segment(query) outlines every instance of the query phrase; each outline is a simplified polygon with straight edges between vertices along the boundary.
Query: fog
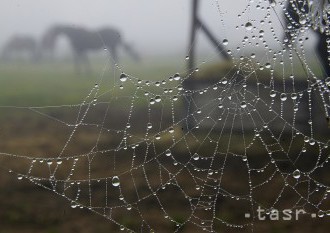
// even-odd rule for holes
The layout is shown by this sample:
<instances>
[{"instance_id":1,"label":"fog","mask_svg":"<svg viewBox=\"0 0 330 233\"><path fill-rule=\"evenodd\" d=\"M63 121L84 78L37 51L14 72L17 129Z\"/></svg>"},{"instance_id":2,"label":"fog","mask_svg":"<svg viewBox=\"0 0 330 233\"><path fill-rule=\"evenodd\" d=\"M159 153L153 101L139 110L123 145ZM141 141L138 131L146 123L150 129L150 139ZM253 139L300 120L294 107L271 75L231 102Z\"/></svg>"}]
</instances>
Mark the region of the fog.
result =
<instances>
[{"instance_id":1,"label":"fog","mask_svg":"<svg viewBox=\"0 0 330 233\"><path fill-rule=\"evenodd\" d=\"M90 29L97 29L103 27L113 27L120 31L124 41L130 44L143 55L185 55L189 49L189 36L191 24L191 0L97 0L93 1L87 0L59 0L55 1L49 0L2 0L0 4L1 13L0 18L1 29L0 40L0 49L12 35L29 35L39 40L48 28L56 24L60 24L83 27ZM248 1L244 0L235 0L235 5L229 0L200 1L198 13L201 19L214 34L219 41L226 38L230 41L229 48L233 49L240 44L246 32L245 30L236 30L242 20L236 16L244 11ZM210 53L214 50L201 33L197 36L199 53ZM268 30L270 26L265 25L265 38L270 46L273 42L272 33ZM278 21L273 21L272 25L280 39L283 30ZM62 47L68 47L67 41L62 37L58 42L63 51L70 52L70 50ZM248 14L257 20L258 14Z\"/></svg>"},{"instance_id":2,"label":"fog","mask_svg":"<svg viewBox=\"0 0 330 233\"><path fill-rule=\"evenodd\" d=\"M93 29L107 26L116 28L120 30L125 41L133 44L138 50L148 54L160 53L185 52L188 48L188 38L190 27L191 15L191 1L189 0L125 0L98 0L94 1L86 0L59 0L55 1L47 0L2 0L0 4L1 11L0 18L1 26L0 47L4 44L9 37L17 34L30 35L36 38L40 38L46 29L55 24L66 24L86 27ZM199 13L210 29L220 36L221 32L218 28L221 28L219 10L215 5L216 1L202 1ZM202 37L200 41L200 46L206 48L205 41Z\"/></svg>"}]
</instances>

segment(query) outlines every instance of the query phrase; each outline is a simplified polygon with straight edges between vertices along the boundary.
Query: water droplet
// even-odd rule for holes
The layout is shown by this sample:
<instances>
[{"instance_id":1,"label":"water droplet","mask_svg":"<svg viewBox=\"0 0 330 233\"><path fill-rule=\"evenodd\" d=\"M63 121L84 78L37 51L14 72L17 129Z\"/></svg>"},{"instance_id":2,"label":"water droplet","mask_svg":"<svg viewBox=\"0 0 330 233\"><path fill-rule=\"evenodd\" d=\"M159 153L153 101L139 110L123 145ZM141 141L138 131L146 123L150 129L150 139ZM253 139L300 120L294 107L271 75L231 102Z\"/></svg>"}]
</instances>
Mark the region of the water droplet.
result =
<instances>
[{"instance_id":1,"label":"water droplet","mask_svg":"<svg viewBox=\"0 0 330 233\"><path fill-rule=\"evenodd\" d=\"M270 97L274 98L276 96L276 92L273 90L271 90L270 93Z\"/></svg>"},{"instance_id":2,"label":"water droplet","mask_svg":"<svg viewBox=\"0 0 330 233\"><path fill-rule=\"evenodd\" d=\"M173 78L174 78L174 80L178 81L178 80L182 79L181 78L179 73L176 73Z\"/></svg>"},{"instance_id":3,"label":"water droplet","mask_svg":"<svg viewBox=\"0 0 330 233\"><path fill-rule=\"evenodd\" d=\"M195 161L199 160L200 157L199 156L196 152L192 157L194 161L195 159Z\"/></svg>"},{"instance_id":4,"label":"water droplet","mask_svg":"<svg viewBox=\"0 0 330 233\"><path fill-rule=\"evenodd\" d=\"M295 179L299 179L301 175L300 171L298 169L296 170L295 170L292 174Z\"/></svg>"},{"instance_id":5,"label":"water droplet","mask_svg":"<svg viewBox=\"0 0 330 233\"><path fill-rule=\"evenodd\" d=\"M286 93L282 93L280 96L281 101L286 101L287 100L287 96Z\"/></svg>"},{"instance_id":6,"label":"water droplet","mask_svg":"<svg viewBox=\"0 0 330 233\"><path fill-rule=\"evenodd\" d=\"M155 104L155 100L152 98L151 100L150 98L150 103L151 105Z\"/></svg>"},{"instance_id":7,"label":"water droplet","mask_svg":"<svg viewBox=\"0 0 330 233\"><path fill-rule=\"evenodd\" d=\"M270 3L271 7L275 7L276 5L276 0L270 0Z\"/></svg>"},{"instance_id":8,"label":"water droplet","mask_svg":"<svg viewBox=\"0 0 330 233\"><path fill-rule=\"evenodd\" d=\"M228 40L226 39L223 40L223 45L228 45Z\"/></svg>"},{"instance_id":9,"label":"water droplet","mask_svg":"<svg viewBox=\"0 0 330 233\"><path fill-rule=\"evenodd\" d=\"M304 138L304 142L308 142L309 140L309 139L306 135Z\"/></svg>"},{"instance_id":10,"label":"water droplet","mask_svg":"<svg viewBox=\"0 0 330 233\"><path fill-rule=\"evenodd\" d=\"M247 105L245 101L242 101L241 103L241 107L244 108L246 108Z\"/></svg>"},{"instance_id":11,"label":"water droplet","mask_svg":"<svg viewBox=\"0 0 330 233\"><path fill-rule=\"evenodd\" d=\"M301 25L305 25L307 22L306 17L305 16L301 16L300 18L299 16L299 22Z\"/></svg>"},{"instance_id":12,"label":"water droplet","mask_svg":"<svg viewBox=\"0 0 330 233\"><path fill-rule=\"evenodd\" d=\"M293 99L293 100L297 99L297 94L296 93L292 93L291 95L291 99Z\"/></svg>"},{"instance_id":13,"label":"water droplet","mask_svg":"<svg viewBox=\"0 0 330 233\"><path fill-rule=\"evenodd\" d=\"M148 129L151 129L152 128L152 124L150 123L148 123L147 126Z\"/></svg>"},{"instance_id":14,"label":"water droplet","mask_svg":"<svg viewBox=\"0 0 330 233\"><path fill-rule=\"evenodd\" d=\"M171 152L168 148L168 150L166 150L165 155L167 156L171 156Z\"/></svg>"},{"instance_id":15,"label":"water droplet","mask_svg":"<svg viewBox=\"0 0 330 233\"><path fill-rule=\"evenodd\" d=\"M155 99L156 102L161 102L161 97L160 96L156 96Z\"/></svg>"},{"instance_id":16,"label":"water droplet","mask_svg":"<svg viewBox=\"0 0 330 233\"><path fill-rule=\"evenodd\" d=\"M296 112L297 110L298 112L298 105L295 105L293 110Z\"/></svg>"},{"instance_id":17,"label":"water droplet","mask_svg":"<svg viewBox=\"0 0 330 233\"><path fill-rule=\"evenodd\" d=\"M171 127L169 130L169 133L174 133L174 128Z\"/></svg>"},{"instance_id":18,"label":"water droplet","mask_svg":"<svg viewBox=\"0 0 330 233\"><path fill-rule=\"evenodd\" d=\"M22 175L18 175L17 178L18 180L22 180L23 178L23 176Z\"/></svg>"},{"instance_id":19,"label":"water droplet","mask_svg":"<svg viewBox=\"0 0 330 233\"><path fill-rule=\"evenodd\" d=\"M114 176L112 179L112 184L115 188L116 187L120 185L119 177L118 176Z\"/></svg>"},{"instance_id":20,"label":"water droplet","mask_svg":"<svg viewBox=\"0 0 330 233\"><path fill-rule=\"evenodd\" d=\"M201 114L202 110L201 112L201 109L198 109L196 112L199 114Z\"/></svg>"},{"instance_id":21,"label":"water droplet","mask_svg":"<svg viewBox=\"0 0 330 233\"><path fill-rule=\"evenodd\" d=\"M245 28L248 30L252 30L253 27L251 22L248 22L245 24Z\"/></svg>"},{"instance_id":22,"label":"water droplet","mask_svg":"<svg viewBox=\"0 0 330 233\"><path fill-rule=\"evenodd\" d=\"M161 138L159 134L158 133L155 137L156 140L160 140Z\"/></svg>"},{"instance_id":23,"label":"water droplet","mask_svg":"<svg viewBox=\"0 0 330 233\"><path fill-rule=\"evenodd\" d=\"M327 77L325 80L325 84L330 87L330 77Z\"/></svg>"},{"instance_id":24,"label":"water droplet","mask_svg":"<svg viewBox=\"0 0 330 233\"><path fill-rule=\"evenodd\" d=\"M123 82L127 81L128 77L125 73L121 73L120 77L120 81Z\"/></svg>"},{"instance_id":25,"label":"water droplet","mask_svg":"<svg viewBox=\"0 0 330 233\"><path fill-rule=\"evenodd\" d=\"M323 218L324 216L324 211L320 210L318 212L318 217Z\"/></svg>"},{"instance_id":26,"label":"water droplet","mask_svg":"<svg viewBox=\"0 0 330 233\"><path fill-rule=\"evenodd\" d=\"M71 204L71 208L77 208L78 206L76 202L74 201L72 201Z\"/></svg>"}]
</instances>

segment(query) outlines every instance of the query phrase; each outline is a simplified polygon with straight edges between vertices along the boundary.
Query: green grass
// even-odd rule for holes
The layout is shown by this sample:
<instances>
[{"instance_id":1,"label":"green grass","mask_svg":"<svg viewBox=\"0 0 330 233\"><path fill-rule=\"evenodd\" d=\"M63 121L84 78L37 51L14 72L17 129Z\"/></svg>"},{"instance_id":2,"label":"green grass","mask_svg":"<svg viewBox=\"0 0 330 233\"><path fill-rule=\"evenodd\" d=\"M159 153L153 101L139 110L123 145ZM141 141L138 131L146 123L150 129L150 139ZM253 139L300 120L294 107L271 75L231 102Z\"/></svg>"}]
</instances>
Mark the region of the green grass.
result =
<instances>
[{"instance_id":1,"label":"green grass","mask_svg":"<svg viewBox=\"0 0 330 233\"><path fill-rule=\"evenodd\" d=\"M80 104L92 89L96 83L100 83L100 93L110 90L114 84L114 79L118 80L119 76L122 71L143 80L161 80L168 79L169 76L184 69L184 64L180 64L166 59L145 60L140 63L127 62L114 72L106 60L102 61L93 61L91 73L82 72L78 75L75 71L72 62L60 61L53 63L48 63L32 64L27 62L18 64L0 64L0 106L17 106L21 107L34 106L62 105L67 104ZM124 89L124 93L130 94L130 89Z\"/></svg>"},{"instance_id":2,"label":"green grass","mask_svg":"<svg viewBox=\"0 0 330 233\"><path fill-rule=\"evenodd\" d=\"M178 56L174 57L165 57L145 58L140 63L135 63L130 60L123 60L115 71L111 70L111 65L107 58L99 58L92 60L92 73L81 72L79 75L75 72L72 60L68 58L64 60L58 60L54 62L43 62L35 64L24 61L13 63L4 63L0 61L0 106L41 106L71 104L80 104L97 82L100 82L100 94L110 90L114 84L114 80L118 81L120 73L124 72L133 77L143 80L168 80L169 76L173 75L178 72L182 74L187 74L186 66L186 62L183 57ZM230 70L233 65L231 62L219 62L217 60L201 65L200 70L196 75L202 77L204 76L221 78ZM294 72L298 78L302 78L306 76L302 67L296 64ZM283 78L283 69L276 65L275 71L276 77ZM269 70L260 71L255 67L259 77L269 76ZM318 74L320 74L320 70L317 63L308 65ZM288 76L291 71L290 64L286 64L284 77ZM121 93L130 94L132 89L127 88ZM297 58L294 63L297 63Z\"/></svg>"},{"instance_id":3,"label":"green grass","mask_svg":"<svg viewBox=\"0 0 330 233\"><path fill-rule=\"evenodd\" d=\"M45 65L28 65L26 64L18 66L14 65L9 65L0 68L0 83L1 81L0 90L1 96L0 101L0 105L5 106L11 105L16 106L38 106L49 105L72 104L79 102L92 86L93 81L86 78L79 77L65 67L58 68Z\"/></svg>"}]
</instances>

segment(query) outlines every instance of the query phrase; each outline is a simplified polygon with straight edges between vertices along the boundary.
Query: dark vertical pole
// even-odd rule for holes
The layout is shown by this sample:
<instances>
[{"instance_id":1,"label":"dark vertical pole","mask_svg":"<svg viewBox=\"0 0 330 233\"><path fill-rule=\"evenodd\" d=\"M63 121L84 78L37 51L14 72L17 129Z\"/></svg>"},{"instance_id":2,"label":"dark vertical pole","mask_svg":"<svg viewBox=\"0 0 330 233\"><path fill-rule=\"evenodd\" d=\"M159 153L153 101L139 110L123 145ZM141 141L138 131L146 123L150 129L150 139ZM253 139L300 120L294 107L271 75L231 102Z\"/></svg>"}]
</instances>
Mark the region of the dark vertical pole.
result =
<instances>
[{"instance_id":1,"label":"dark vertical pole","mask_svg":"<svg viewBox=\"0 0 330 233\"><path fill-rule=\"evenodd\" d=\"M222 45L212 34L206 26L198 19L197 18L198 22L198 26L205 34L212 44L213 44L214 48L218 50L219 54L223 54L222 55L225 59L230 60L231 58Z\"/></svg>"},{"instance_id":2,"label":"dark vertical pole","mask_svg":"<svg viewBox=\"0 0 330 233\"><path fill-rule=\"evenodd\" d=\"M190 71L194 69L195 49L195 45L196 31L198 26L197 12L199 0L193 0L192 11L192 24L190 37L189 50L188 54L189 58L188 63L188 70L190 70Z\"/></svg>"},{"instance_id":3,"label":"dark vertical pole","mask_svg":"<svg viewBox=\"0 0 330 233\"><path fill-rule=\"evenodd\" d=\"M321 64L323 68L324 73L323 71L325 77L322 79L327 79L325 78L330 77L330 67L328 57L329 56L328 49L328 45L327 40L328 36L324 32L323 34L319 32L317 34L318 39L317 52L319 57L321 61Z\"/></svg>"}]
</instances>

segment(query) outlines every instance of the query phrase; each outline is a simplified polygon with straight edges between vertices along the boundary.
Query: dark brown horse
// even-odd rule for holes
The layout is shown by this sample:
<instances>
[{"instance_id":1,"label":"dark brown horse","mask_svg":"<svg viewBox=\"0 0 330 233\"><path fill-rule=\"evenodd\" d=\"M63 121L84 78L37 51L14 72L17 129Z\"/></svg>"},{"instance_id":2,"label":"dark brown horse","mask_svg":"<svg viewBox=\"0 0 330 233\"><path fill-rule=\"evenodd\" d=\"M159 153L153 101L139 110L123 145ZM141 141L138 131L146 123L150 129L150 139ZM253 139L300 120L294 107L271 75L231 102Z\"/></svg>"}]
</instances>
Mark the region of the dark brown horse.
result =
<instances>
[{"instance_id":1,"label":"dark brown horse","mask_svg":"<svg viewBox=\"0 0 330 233\"><path fill-rule=\"evenodd\" d=\"M57 25L52 27L47 31L43 37L42 42L42 47L44 51L50 51L52 54L55 47L56 41L60 35L66 37L69 41L73 51L75 66L76 64L76 70L79 71L79 66L83 64L87 65L87 69L89 69L89 62L87 56L88 52L97 50L104 49L108 50L112 58L112 62L113 68L117 62L118 64L118 48L121 47L135 60L139 60L139 56L128 44L124 43L118 30L111 28L103 28L99 30L92 31L81 27L68 26L62 25Z\"/></svg>"},{"instance_id":2,"label":"dark brown horse","mask_svg":"<svg viewBox=\"0 0 330 233\"><path fill-rule=\"evenodd\" d=\"M2 59L7 60L7 61L23 57L27 57L29 60L36 61L38 57L37 46L38 48L37 43L34 38L33 38L29 36L18 35L11 37L5 44L3 48L2 53L1 55Z\"/></svg>"}]
</instances>

